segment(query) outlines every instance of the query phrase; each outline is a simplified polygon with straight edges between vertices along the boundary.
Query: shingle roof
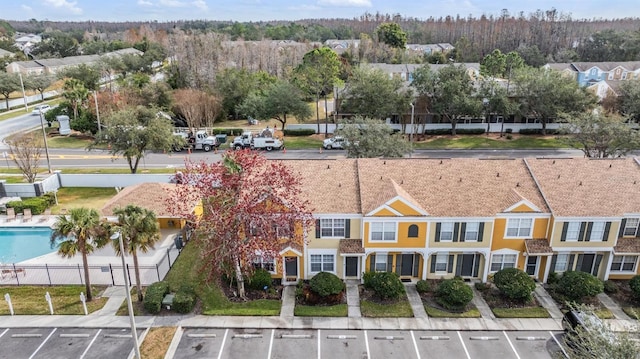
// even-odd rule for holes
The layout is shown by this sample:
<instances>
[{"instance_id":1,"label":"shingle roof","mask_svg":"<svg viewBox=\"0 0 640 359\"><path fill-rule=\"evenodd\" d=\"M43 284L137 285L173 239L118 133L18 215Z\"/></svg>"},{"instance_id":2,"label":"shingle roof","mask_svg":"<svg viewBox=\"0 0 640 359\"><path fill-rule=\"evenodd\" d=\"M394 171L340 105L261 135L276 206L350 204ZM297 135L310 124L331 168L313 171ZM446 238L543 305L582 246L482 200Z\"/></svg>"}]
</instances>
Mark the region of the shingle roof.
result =
<instances>
[{"instance_id":1,"label":"shingle roof","mask_svg":"<svg viewBox=\"0 0 640 359\"><path fill-rule=\"evenodd\" d=\"M604 217L621 216L625 213L640 213L640 165L632 158L622 159L526 159L530 167L548 201L554 215L562 217L579 217L600 216Z\"/></svg>"},{"instance_id":2,"label":"shingle roof","mask_svg":"<svg viewBox=\"0 0 640 359\"><path fill-rule=\"evenodd\" d=\"M619 238L614 249L614 254L640 254L640 238Z\"/></svg>"},{"instance_id":3,"label":"shingle roof","mask_svg":"<svg viewBox=\"0 0 640 359\"><path fill-rule=\"evenodd\" d=\"M142 183L126 187L106 203L101 210L103 216L113 216L113 210L119 207L125 207L126 205L133 204L152 211L159 217L175 217L167 208L167 200L174 196L173 191L176 185L167 183ZM196 206L194 202L192 208Z\"/></svg>"},{"instance_id":4,"label":"shingle roof","mask_svg":"<svg viewBox=\"0 0 640 359\"><path fill-rule=\"evenodd\" d=\"M477 216L493 216L518 202L523 198L531 202L543 212L548 212L548 208L527 169L523 160L438 159L358 159L358 177L360 181L360 193L363 213L367 213L377 208L389 199L389 184L391 180L400 185L405 192L422 208L432 216L458 216L462 217ZM514 188L518 195L513 192Z\"/></svg>"},{"instance_id":5,"label":"shingle roof","mask_svg":"<svg viewBox=\"0 0 640 359\"><path fill-rule=\"evenodd\" d=\"M541 255L546 254L553 254L553 251L548 242L547 239L525 239L525 244L526 252L529 254Z\"/></svg>"},{"instance_id":6,"label":"shingle roof","mask_svg":"<svg viewBox=\"0 0 640 359\"><path fill-rule=\"evenodd\" d=\"M362 243L361 239L341 239L339 243L339 254L358 254L365 253Z\"/></svg>"},{"instance_id":7,"label":"shingle roof","mask_svg":"<svg viewBox=\"0 0 640 359\"><path fill-rule=\"evenodd\" d=\"M577 62L571 63L577 70L583 72L588 70L593 67L597 67L604 71L609 71L614 69L619 66L631 71L636 71L634 70L640 69L640 61L629 61L627 62Z\"/></svg>"},{"instance_id":8,"label":"shingle roof","mask_svg":"<svg viewBox=\"0 0 640 359\"><path fill-rule=\"evenodd\" d=\"M287 160L283 162L288 166L301 175L302 189L302 193L311 203L312 209L314 213L334 213L351 214L360 213L360 202L358 196L358 189L356 165L356 161L352 159L344 159L342 160Z\"/></svg>"}]
</instances>

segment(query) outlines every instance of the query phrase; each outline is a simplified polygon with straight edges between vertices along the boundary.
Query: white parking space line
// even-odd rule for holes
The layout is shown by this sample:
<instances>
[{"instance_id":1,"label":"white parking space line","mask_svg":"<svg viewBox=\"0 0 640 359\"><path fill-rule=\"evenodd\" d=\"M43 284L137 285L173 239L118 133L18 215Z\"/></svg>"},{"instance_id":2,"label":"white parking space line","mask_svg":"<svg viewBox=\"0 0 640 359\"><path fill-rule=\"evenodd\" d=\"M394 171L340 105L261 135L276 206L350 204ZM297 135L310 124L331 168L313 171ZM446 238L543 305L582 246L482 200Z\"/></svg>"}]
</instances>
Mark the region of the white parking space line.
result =
<instances>
[{"instance_id":1,"label":"white parking space line","mask_svg":"<svg viewBox=\"0 0 640 359\"><path fill-rule=\"evenodd\" d=\"M365 329L364 334L365 342L367 355L367 359L371 358L370 357L370 351L367 332Z\"/></svg>"},{"instance_id":2,"label":"white parking space line","mask_svg":"<svg viewBox=\"0 0 640 359\"><path fill-rule=\"evenodd\" d=\"M504 330L503 333L509 344L511 348L515 354L517 359L520 359L520 357L515 348L513 344L508 336Z\"/></svg>"},{"instance_id":3,"label":"white parking space line","mask_svg":"<svg viewBox=\"0 0 640 359\"><path fill-rule=\"evenodd\" d=\"M415 351L416 351L417 359L421 359L421 358L417 344L413 331L410 331L411 336L413 343Z\"/></svg>"},{"instance_id":4,"label":"white parking space line","mask_svg":"<svg viewBox=\"0 0 640 359\"><path fill-rule=\"evenodd\" d=\"M0 334L0 338L10 330L8 328L6 329Z\"/></svg>"},{"instance_id":5,"label":"white parking space line","mask_svg":"<svg viewBox=\"0 0 640 359\"><path fill-rule=\"evenodd\" d=\"M558 341L553 332L549 331L549 332L554 340L558 345L562 351L563 354L565 358L569 358L569 356L559 341Z\"/></svg>"},{"instance_id":6,"label":"white parking space line","mask_svg":"<svg viewBox=\"0 0 640 359\"><path fill-rule=\"evenodd\" d=\"M51 332L47 337L40 345L32 354L29 358L30 359L32 359L44 345L48 340L54 333L57 329L58 328L54 328Z\"/></svg>"},{"instance_id":7,"label":"white parking space line","mask_svg":"<svg viewBox=\"0 0 640 359\"><path fill-rule=\"evenodd\" d=\"M220 349L218 357L218 359L221 359L222 357L223 350L227 337L229 329L226 329L224 335Z\"/></svg>"},{"instance_id":8,"label":"white parking space line","mask_svg":"<svg viewBox=\"0 0 640 359\"><path fill-rule=\"evenodd\" d=\"M93 345L102 330L103 329L99 329L98 331L85 350L82 354L80 358L80 359L84 359L84 358L92 345Z\"/></svg>"},{"instance_id":9,"label":"white parking space line","mask_svg":"<svg viewBox=\"0 0 640 359\"><path fill-rule=\"evenodd\" d=\"M471 359L471 357L467 348L461 335L459 331L457 331L457 333L463 348L468 359Z\"/></svg>"},{"instance_id":10,"label":"white parking space line","mask_svg":"<svg viewBox=\"0 0 640 359\"><path fill-rule=\"evenodd\" d=\"M318 328L317 332L318 340L318 353L317 358L320 359L321 359L321 338L320 331Z\"/></svg>"},{"instance_id":11,"label":"white parking space line","mask_svg":"<svg viewBox=\"0 0 640 359\"><path fill-rule=\"evenodd\" d=\"M273 329L272 328L271 335L269 346L268 353L268 354L267 358L270 359L271 357L273 345L274 335L275 330Z\"/></svg>"}]
</instances>

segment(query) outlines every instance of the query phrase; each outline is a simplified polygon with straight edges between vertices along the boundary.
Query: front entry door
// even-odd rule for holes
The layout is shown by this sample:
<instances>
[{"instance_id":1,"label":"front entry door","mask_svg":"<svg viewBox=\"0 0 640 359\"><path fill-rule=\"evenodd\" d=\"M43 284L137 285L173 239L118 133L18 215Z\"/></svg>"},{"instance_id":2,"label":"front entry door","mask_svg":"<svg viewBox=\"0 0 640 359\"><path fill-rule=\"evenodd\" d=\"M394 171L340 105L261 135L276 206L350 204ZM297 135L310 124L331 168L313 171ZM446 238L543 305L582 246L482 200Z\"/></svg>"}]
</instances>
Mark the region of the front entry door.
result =
<instances>
[{"instance_id":1,"label":"front entry door","mask_svg":"<svg viewBox=\"0 0 640 359\"><path fill-rule=\"evenodd\" d=\"M400 276L412 276L412 275L414 256L413 254L402 254L402 259Z\"/></svg>"},{"instance_id":2,"label":"front entry door","mask_svg":"<svg viewBox=\"0 0 640 359\"><path fill-rule=\"evenodd\" d=\"M463 277L472 277L473 275L474 263L475 258L475 254L463 254L462 257L462 266L460 274Z\"/></svg>"},{"instance_id":3,"label":"front entry door","mask_svg":"<svg viewBox=\"0 0 640 359\"><path fill-rule=\"evenodd\" d=\"M298 276L298 258L296 257L285 257L285 271L287 279L288 281L291 277L291 279L296 280Z\"/></svg>"},{"instance_id":4,"label":"front entry door","mask_svg":"<svg viewBox=\"0 0 640 359\"><path fill-rule=\"evenodd\" d=\"M537 265L539 256L529 256L527 260L526 272L527 274L532 276L536 274Z\"/></svg>"},{"instance_id":5,"label":"front entry door","mask_svg":"<svg viewBox=\"0 0 640 359\"><path fill-rule=\"evenodd\" d=\"M358 273L358 266L359 258L357 257L346 257L346 263L345 276L348 277L357 277Z\"/></svg>"},{"instance_id":6,"label":"front entry door","mask_svg":"<svg viewBox=\"0 0 640 359\"><path fill-rule=\"evenodd\" d=\"M578 269L580 271L591 273L592 271L595 258L595 254L585 254L583 255L582 256L582 262Z\"/></svg>"}]
</instances>

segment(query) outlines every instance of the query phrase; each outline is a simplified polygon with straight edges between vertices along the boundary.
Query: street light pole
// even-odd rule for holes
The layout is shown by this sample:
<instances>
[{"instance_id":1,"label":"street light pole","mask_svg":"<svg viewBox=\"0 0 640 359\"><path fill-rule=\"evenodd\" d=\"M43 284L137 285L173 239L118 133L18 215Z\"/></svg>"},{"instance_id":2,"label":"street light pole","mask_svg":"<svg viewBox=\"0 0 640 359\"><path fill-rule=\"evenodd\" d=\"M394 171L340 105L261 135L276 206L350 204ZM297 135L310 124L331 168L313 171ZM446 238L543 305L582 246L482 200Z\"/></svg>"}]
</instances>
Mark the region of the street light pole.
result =
<instances>
[{"instance_id":1,"label":"street light pole","mask_svg":"<svg viewBox=\"0 0 640 359\"><path fill-rule=\"evenodd\" d=\"M21 73L22 72L18 72L21 86L23 97L23 98L25 109L28 113L28 104L25 91L23 79ZM6 109L9 110L9 108Z\"/></svg>"},{"instance_id":2,"label":"street light pole","mask_svg":"<svg viewBox=\"0 0 640 359\"><path fill-rule=\"evenodd\" d=\"M100 136L101 132L101 128L99 111L98 106L97 91L94 90L93 92L94 96L94 101L95 105L97 122L98 126L98 133Z\"/></svg>"},{"instance_id":3,"label":"street light pole","mask_svg":"<svg viewBox=\"0 0 640 359\"><path fill-rule=\"evenodd\" d=\"M43 117L42 110L38 110L39 112L40 119L44 142L46 158L47 160L48 172L52 174L52 171L49 153L47 139L46 130L45 130Z\"/></svg>"},{"instance_id":4,"label":"street light pole","mask_svg":"<svg viewBox=\"0 0 640 359\"><path fill-rule=\"evenodd\" d=\"M126 272L125 254L122 233L120 232L115 232L110 238L113 240L119 239L119 245L121 254L122 266L123 274L126 288L126 296L128 308L131 330L132 335L134 342L135 356L137 359L141 359L140 349L138 339L136 327L131 296L129 279Z\"/></svg>"},{"instance_id":5,"label":"street light pole","mask_svg":"<svg viewBox=\"0 0 640 359\"><path fill-rule=\"evenodd\" d=\"M415 107L413 103L412 102L410 103L411 109L411 123L410 142L413 143L414 124L414 113Z\"/></svg>"}]
</instances>

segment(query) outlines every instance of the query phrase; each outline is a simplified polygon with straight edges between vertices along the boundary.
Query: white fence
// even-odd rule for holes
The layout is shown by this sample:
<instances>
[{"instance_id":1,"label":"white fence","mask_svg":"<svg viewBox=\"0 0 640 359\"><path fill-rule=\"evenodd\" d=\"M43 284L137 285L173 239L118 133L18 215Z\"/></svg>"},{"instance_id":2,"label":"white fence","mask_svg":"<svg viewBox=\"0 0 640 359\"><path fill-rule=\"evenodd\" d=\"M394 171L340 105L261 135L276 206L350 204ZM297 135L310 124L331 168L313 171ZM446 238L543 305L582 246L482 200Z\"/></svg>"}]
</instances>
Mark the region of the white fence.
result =
<instances>
[{"instance_id":1,"label":"white fence","mask_svg":"<svg viewBox=\"0 0 640 359\"><path fill-rule=\"evenodd\" d=\"M496 133L510 129L511 129L513 133L517 133L522 129L541 129L542 125L539 123L490 123L489 130L488 132ZM429 124L413 124L413 131L410 124L405 124L405 133L415 133L413 134L423 133L427 130L446 129L451 129L451 123L431 123ZM290 130L301 129L311 129L318 133L325 133L325 127L328 133L333 133L338 125L330 123L326 125L322 122L319 127L320 131L318 132L318 124L287 124L286 129ZM487 129L487 123L458 123L455 129ZM549 123L546 127L550 130L558 129L561 125L558 123ZM402 124L390 124L392 129L402 131Z\"/></svg>"},{"instance_id":2,"label":"white fence","mask_svg":"<svg viewBox=\"0 0 640 359\"><path fill-rule=\"evenodd\" d=\"M21 106L24 106L24 98L15 99L9 100L9 108L13 108ZM27 102L29 104L41 101L42 97L39 93L35 95L26 96ZM58 91L49 91L43 93L44 99L47 99L58 96ZM6 110L6 101L0 101L0 110Z\"/></svg>"}]
</instances>

